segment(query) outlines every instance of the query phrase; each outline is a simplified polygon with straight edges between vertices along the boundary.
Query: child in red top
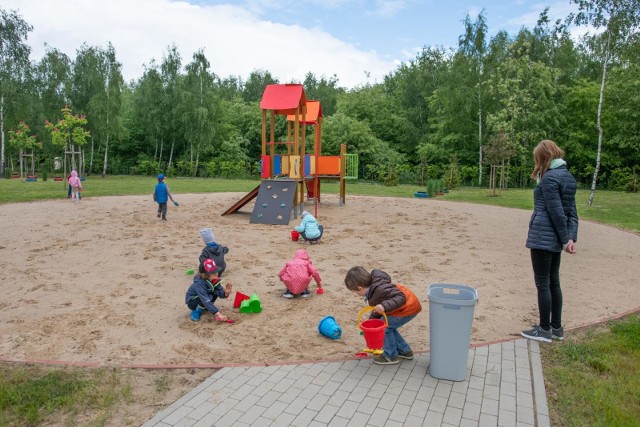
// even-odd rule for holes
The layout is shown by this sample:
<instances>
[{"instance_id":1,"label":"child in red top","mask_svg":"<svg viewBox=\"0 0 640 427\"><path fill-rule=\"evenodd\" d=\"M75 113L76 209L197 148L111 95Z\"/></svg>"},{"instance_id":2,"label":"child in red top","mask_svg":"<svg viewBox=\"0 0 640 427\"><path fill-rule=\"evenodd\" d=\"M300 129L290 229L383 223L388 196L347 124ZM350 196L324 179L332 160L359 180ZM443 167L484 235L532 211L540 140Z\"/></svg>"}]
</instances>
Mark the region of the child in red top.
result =
<instances>
[{"instance_id":1,"label":"child in red top","mask_svg":"<svg viewBox=\"0 0 640 427\"><path fill-rule=\"evenodd\" d=\"M322 289L321 279L318 272L310 260L306 249L299 249L292 260L288 262L278 274L278 276L288 289L283 293L283 297L290 299L299 294L302 298L309 298L309 294L308 287L313 277L315 281L318 289Z\"/></svg>"}]
</instances>

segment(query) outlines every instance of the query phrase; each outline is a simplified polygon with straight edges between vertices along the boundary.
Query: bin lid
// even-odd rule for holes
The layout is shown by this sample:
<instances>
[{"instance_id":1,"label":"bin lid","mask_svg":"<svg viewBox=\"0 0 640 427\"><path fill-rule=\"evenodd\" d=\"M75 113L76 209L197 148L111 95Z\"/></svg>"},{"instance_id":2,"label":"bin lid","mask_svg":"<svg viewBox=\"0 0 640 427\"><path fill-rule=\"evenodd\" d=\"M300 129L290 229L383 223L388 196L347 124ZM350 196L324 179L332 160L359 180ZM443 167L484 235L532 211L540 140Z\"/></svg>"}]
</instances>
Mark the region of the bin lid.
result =
<instances>
[{"instance_id":1,"label":"bin lid","mask_svg":"<svg viewBox=\"0 0 640 427\"><path fill-rule=\"evenodd\" d=\"M429 285L428 294L429 300L436 303L464 305L465 306L475 305L478 298L477 290L468 286L456 284L443 284L440 283L436 284Z\"/></svg>"}]
</instances>

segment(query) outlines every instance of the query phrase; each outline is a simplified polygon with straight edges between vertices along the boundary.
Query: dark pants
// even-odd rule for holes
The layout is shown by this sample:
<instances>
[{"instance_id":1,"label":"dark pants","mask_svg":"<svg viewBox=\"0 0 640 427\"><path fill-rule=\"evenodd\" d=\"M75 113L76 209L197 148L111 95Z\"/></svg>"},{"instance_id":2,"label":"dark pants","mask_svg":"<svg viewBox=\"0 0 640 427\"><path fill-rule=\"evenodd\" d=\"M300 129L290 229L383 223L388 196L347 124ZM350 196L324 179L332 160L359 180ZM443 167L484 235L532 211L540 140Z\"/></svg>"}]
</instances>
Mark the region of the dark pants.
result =
<instances>
[{"instance_id":1,"label":"dark pants","mask_svg":"<svg viewBox=\"0 0 640 427\"><path fill-rule=\"evenodd\" d=\"M300 233L301 237L306 241L314 242L319 240L322 237L323 233L323 226L319 224L318 228L320 232L320 235L316 237L312 238L308 238L304 232Z\"/></svg>"},{"instance_id":2,"label":"dark pants","mask_svg":"<svg viewBox=\"0 0 640 427\"><path fill-rule=\"evenodd\" d=\"M166 218L167 210L167 202L163 202L165 203L158 203L158 214L161 215L162 218Z\"/></svg>"},{"instance_id":3,"label":"dark pants","mask_svg":"<svg viewBox=\"0 0 640 427\"><path fill-rule=\"evenodd\" d=\"M187 305L190 310L194 310L198 307L205 308L201 301L199 297L192 299L187 303Z\"/></svg>"},{"instance_id":4,"label":"dark pants","mask_svg":"<svg viewBox=\"0 0 640 427\"><path fill-rule=\"evenodd\" d=\"M541 250L531 249L531 255L532 265L534 273L534 278L537 291L539 314L539 324L542 329L549 330L550 326L557 329L561 327L561 320L563 299L559 275L561 256L561 252L552 252Z\"/></svg>"}]
</instances>

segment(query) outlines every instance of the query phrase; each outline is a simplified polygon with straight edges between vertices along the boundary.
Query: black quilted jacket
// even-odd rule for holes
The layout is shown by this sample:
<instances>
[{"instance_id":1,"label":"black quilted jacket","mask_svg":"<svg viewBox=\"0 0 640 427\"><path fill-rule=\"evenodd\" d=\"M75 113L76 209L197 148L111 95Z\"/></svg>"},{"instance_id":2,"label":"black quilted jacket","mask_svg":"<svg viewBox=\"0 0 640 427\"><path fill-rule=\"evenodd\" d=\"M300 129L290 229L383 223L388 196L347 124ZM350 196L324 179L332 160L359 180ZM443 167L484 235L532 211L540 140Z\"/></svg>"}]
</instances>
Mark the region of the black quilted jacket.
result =
<instances>
[{"instance_id":1,"label":"black quilted jacket","mask_svg":"<svg viewBox=\"0 0 640 427\"><path fill-rule=\"evenodd\" d=\"M534 191L534 210L530 219L528 235L526 243L526 248L544 250L552 252L561 252L563 247L570 239L577 242L578 219L575 201L575 197L577 186L574 178L564 165L555 169L549 169L543 176L539 184Z\"/></svg>"},{"instance_id":2,"label":"black quilted jacket","mask_svg":"<svg viewBox=\"0 0 640 427\"><path fill-rule=\"evenodd\" d=\"M222 277L222 273L226 270L225 253L226 255L229 251L228 247L216 244L212 247L207 245L203 249L199 258L199 262L201 265L203 261L207 259L212 259L220 270L218 275Z\"/></svg>"}]
</instances>

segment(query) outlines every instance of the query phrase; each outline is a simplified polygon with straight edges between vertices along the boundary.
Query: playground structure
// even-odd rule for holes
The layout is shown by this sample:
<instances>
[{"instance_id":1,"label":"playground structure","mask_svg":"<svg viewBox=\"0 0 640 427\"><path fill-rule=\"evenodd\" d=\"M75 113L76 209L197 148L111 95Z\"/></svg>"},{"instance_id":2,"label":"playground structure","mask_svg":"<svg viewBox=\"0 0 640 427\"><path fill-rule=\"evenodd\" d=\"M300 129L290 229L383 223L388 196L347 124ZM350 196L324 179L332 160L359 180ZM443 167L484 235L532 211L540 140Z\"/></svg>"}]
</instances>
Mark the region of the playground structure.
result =
<instances>
[{"instance_id":1,"label":"playground structure","mask_svg":"<svg viewBox=\"0 0 640 427\"><path fill-rule=\"evenodd\" d=\"M262 132L261 175L262 183L222 214L222 216L236 212L250 201L257 197L251 221L253 223L288 224L292 210L295 218L304 211L305 191L309 200L313 200L315 207L314 212L317 217L320 198L320 180L339 179L339 205L345 204L346 186L346 179L357 178L357 155L346 154L346 145L342 144L338 156L321 156L321 145L322 109L319 101L307 100L302 84L273 84L266 86L260 105L262 112ZM285 141L276 141L276 119L278 115L285 116L287 128ZM313 126L313 147L307 147L307 126Z\"/></svg>"}]
</instances>

